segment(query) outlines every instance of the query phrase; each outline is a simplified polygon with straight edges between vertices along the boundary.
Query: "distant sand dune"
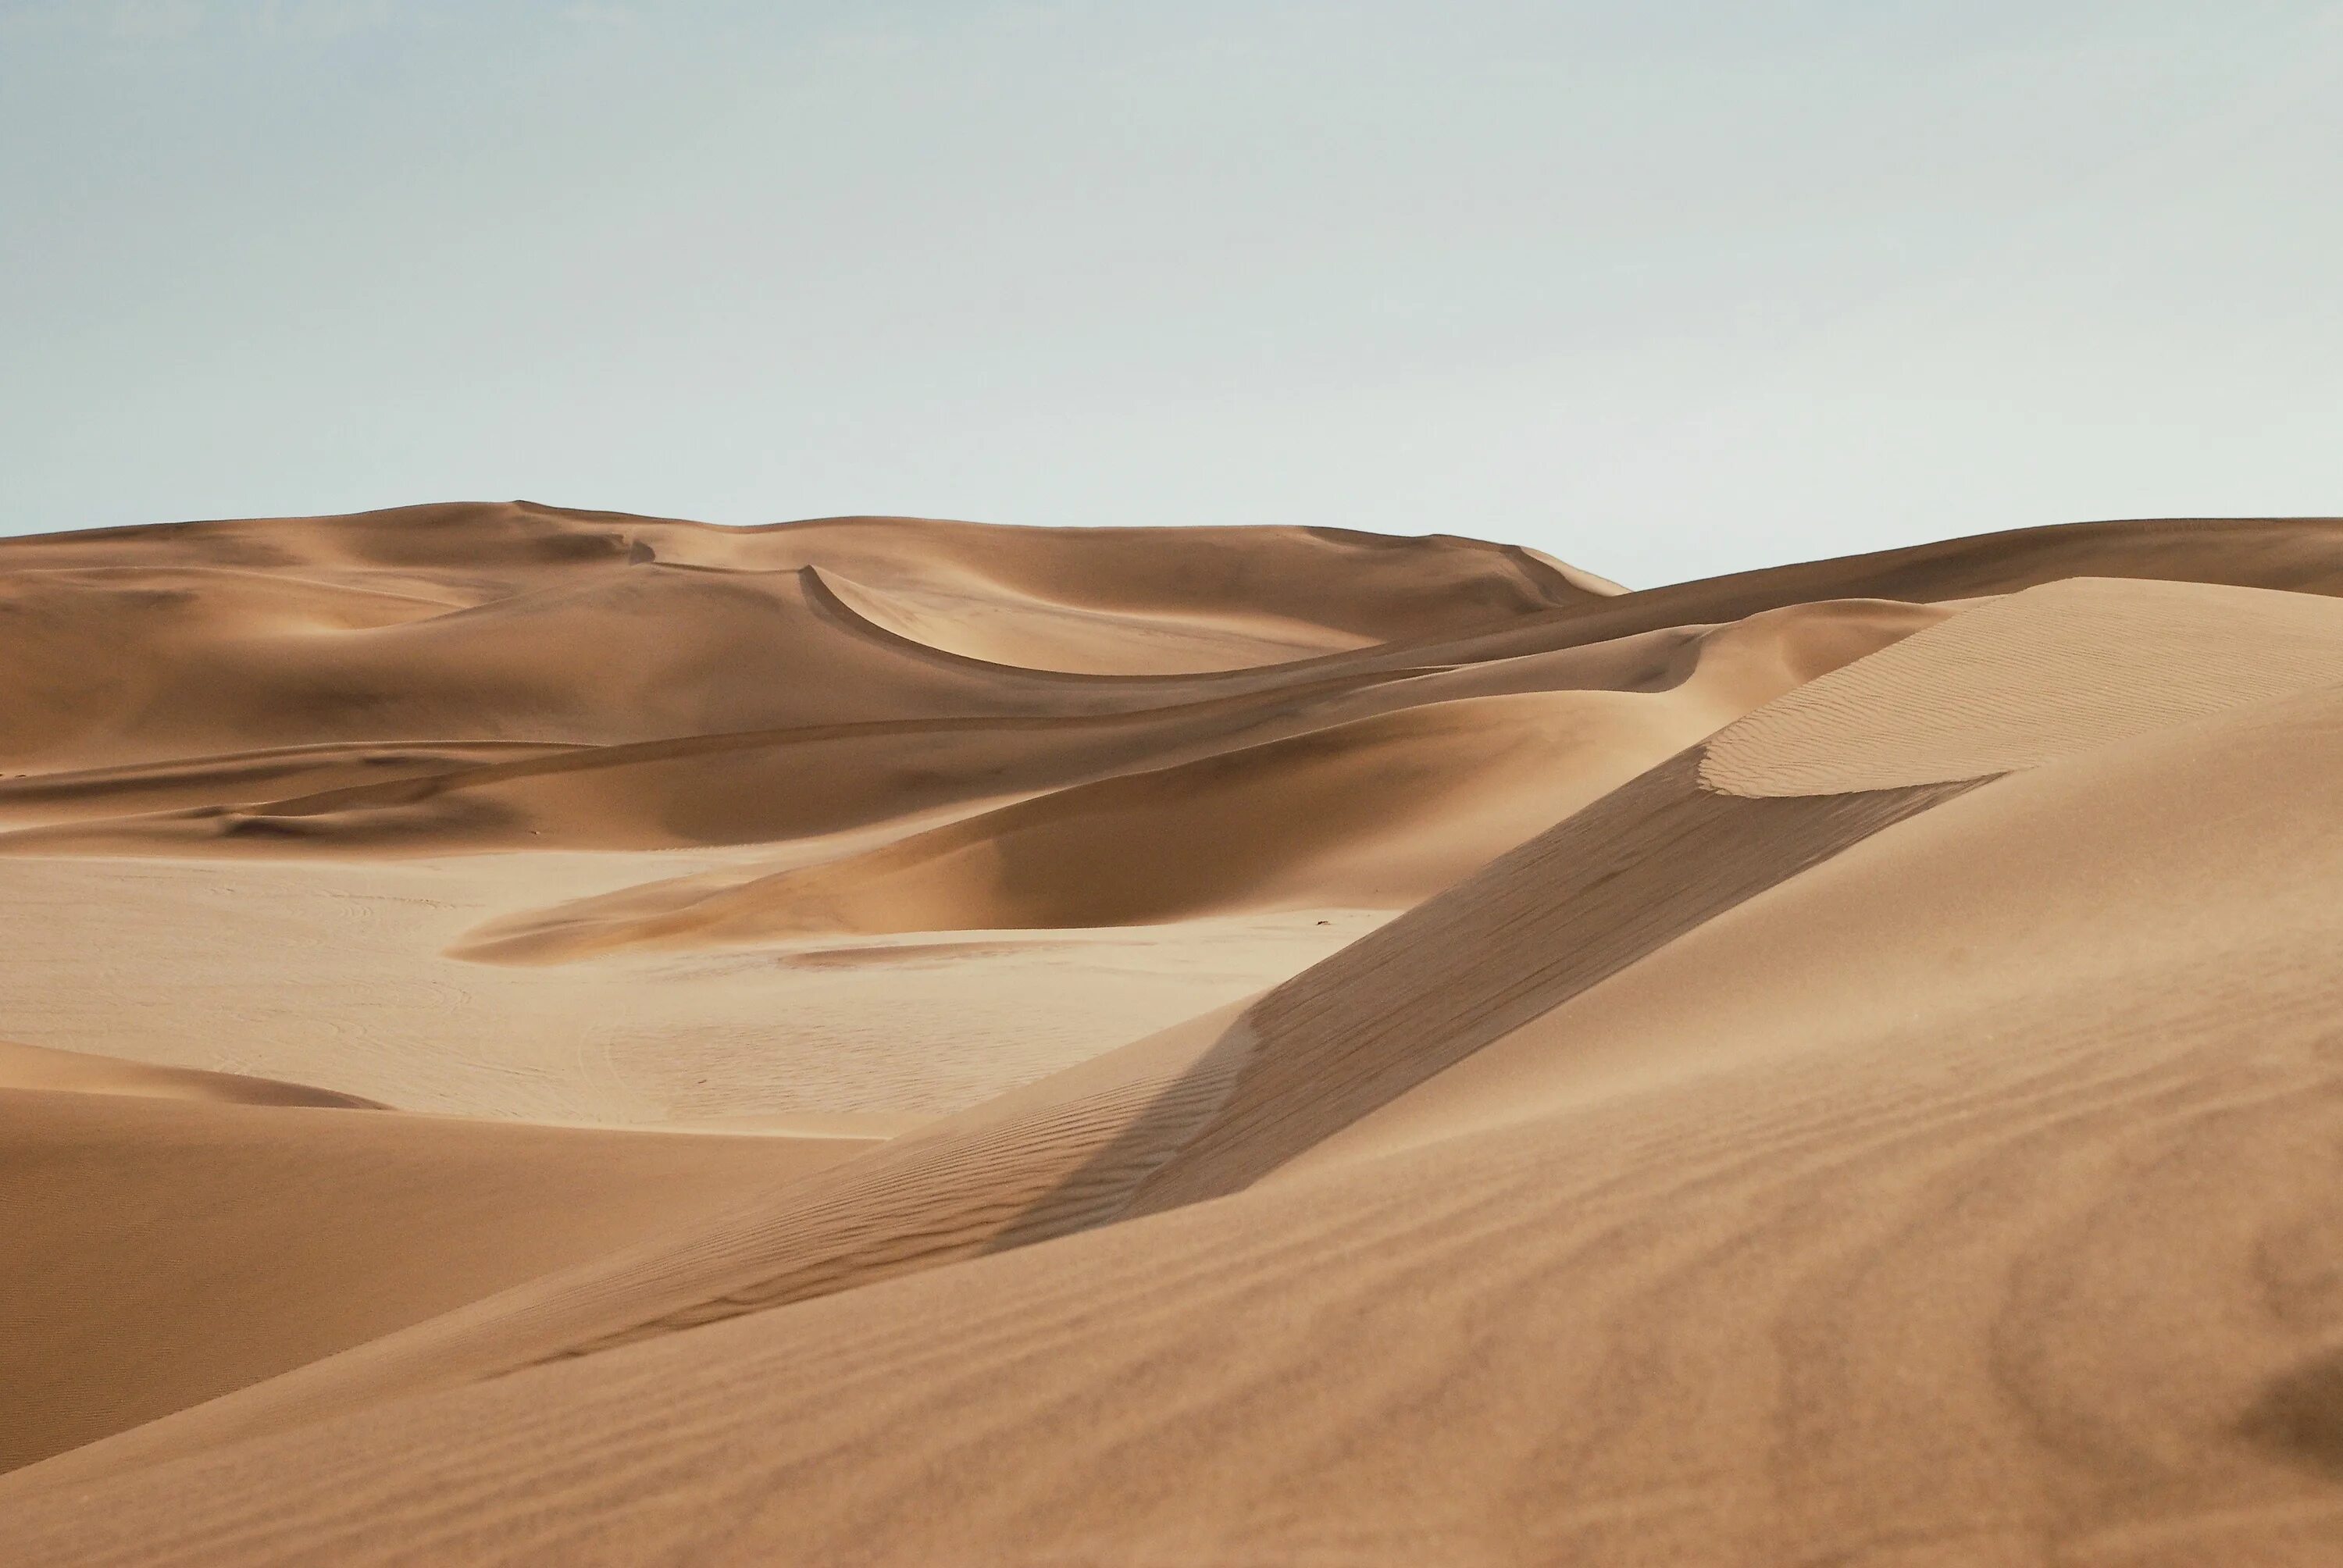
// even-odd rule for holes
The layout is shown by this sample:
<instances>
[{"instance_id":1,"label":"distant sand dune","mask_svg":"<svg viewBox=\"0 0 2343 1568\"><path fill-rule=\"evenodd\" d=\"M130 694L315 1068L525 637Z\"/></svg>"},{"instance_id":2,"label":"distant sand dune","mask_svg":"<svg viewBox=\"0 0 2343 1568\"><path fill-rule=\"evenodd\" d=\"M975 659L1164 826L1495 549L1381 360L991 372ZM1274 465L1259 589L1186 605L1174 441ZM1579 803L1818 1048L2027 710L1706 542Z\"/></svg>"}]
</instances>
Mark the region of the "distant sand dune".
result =
<instances>
[{"instance_id":1,"label":"distant sand dune","mask_svg":"<svg viewBox=\"0 0 2343 1568\"><path fill-rule=\"evenodd\" d=\"M1632 593L1522 548L1308 529L1038 530L863 518L741 530L512 502L0 541L0 1543L38 1563L1000 1562L2322 1563L2343 1559L2343 523L2319 519L2114 523L1995 535Z\"/></svg>"},{"instance_id":2,"label":"distant sand dune","mask_svg":"<svg viewBox=\"0 0 2343 1568\"><path fill-rule=\"evenodd\" d=\"M719 888L645 889L495 925L457 950L466 957L540 962L628 946L735 942L812 933L1121 926L1257 908L1407 908L1744 711L1939 618L1930 611L1862 602L1793 608L1614 662L1604 672L1626 689L1559 687L1602 648L1515 657L1320 698L1317 727L1297 736L1231 747L1197 759L1063 789L852 855Z\"/></svg>"}]
</instances>

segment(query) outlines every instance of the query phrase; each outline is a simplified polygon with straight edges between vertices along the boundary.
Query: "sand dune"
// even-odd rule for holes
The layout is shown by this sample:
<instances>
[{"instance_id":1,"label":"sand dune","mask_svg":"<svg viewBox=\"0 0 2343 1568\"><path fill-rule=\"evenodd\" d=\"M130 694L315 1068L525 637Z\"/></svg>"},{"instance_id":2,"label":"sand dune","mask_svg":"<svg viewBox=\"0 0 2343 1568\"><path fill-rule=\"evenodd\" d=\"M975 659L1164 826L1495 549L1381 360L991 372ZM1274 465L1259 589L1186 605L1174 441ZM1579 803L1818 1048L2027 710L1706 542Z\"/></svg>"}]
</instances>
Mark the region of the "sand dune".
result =
<instances>
[{"instance_id":1,"label":"sand dune","mask_svg":"<svg viewBox=\"0 0 2343 1568\"><path fill-rule=\"evenodd\" d=\"M643 849L788 840L975 808L990 801L1202 759L1460 697L1562 692L1675 693L1672 706L1584 700L1574 706L1614 731L1666 730L1669 739L1629 748L1646 761L1797 683L1936 619L1942 612L1889 601L1854 600L1788 607L1725 628L1689 627L1583 646L1554 632L1554 648L1417 667L1373 648L1365 661L1323 660L1285 680L1188 700L1152 691L1132 710L1043 718L891 719L679 736L628 744L557 746L507 741L406 747L313 744L190 761L43 773L0 782L0 850L281 854L291 840L306 854L350 849L368 855L540 848Z\"/></svg>"},{"instance_id":2,"label":"sand dune","mask_svg":"<svg viewBox=\"0 0 2343 1568\"><path fill-rule=\"evenodd\" d=\"M146 1064L108 1057L0 1042L0 1091L32 1090L194 1101L229 1104L327 1107L347 1109L383 1109L377 1102L336 1091L247 1075Z\"/></svg>"},{"instance_id":3,"label":"sand dune","mask_svg":"<svg viewBox=\"0 0 2343 1568\"><path fill-rule=\"evenodd\" d=\"M789 943L703 953L626 955L552 968L480 964L446 957L446 950L488 920L706 867L712 879L740 873L720 859L543 853L372 863L43 857L0 860L1 1014L15 1040L45 1047L306 1082L411 1111L614 1126L869 1111L925 1118L951 1111L1277 982L1386 918L1383 911L1322 910L1199 920L1174 927Z\"/></svg>"},{"instance_id":4,"label":"sand dune","mask_svg":"<svg viewBox=\"0 0 2343 1568\"><path fill-rule=\"evenodd\" d=\"M1950 792L1943 788L1816 800L1743 800L1700 790L1689 753L1555 828L1471 879L1230 1016L1213 1014L962 1113L813 1181L757 1193L703 1224L557 1275L134 1435L124 1448L76 1456L78 1466L142 1462L314 1419L320 1413L599 1350L870 1283L907 1271L1236 1190L1373 1108L1731 904Z\"/></svg>"},{"instance_id":5,"label":"sand dune","mask_svg":"<svg viewBox=\"0 0 2343 1568\"><path fill-rule=\"evenodd\" d=\"M213 523L0 541L9 613L0 623L0 668L22 694L24 719L6 738L5 758L56 767L99 766L292 744L484 740L602 744L860 719L1112 712L1210 688L1182 672L1257 665L1312 650L1458 634L1600 597L1525 553L1461 540L1396 541L1307 529L1242 529L1212 551L1188 548L1193 533L990 530L909 519L852 519L748 531L515 505L423 508L342 518ZM869 605L943 585L989 599L1002 629L978 637L976 657L861 615L830 588L822 562ZM1222 654L1200 664L1181 627L1199 618L1230 628ZM1050 654L1079 655L1062 674Z\"/></svg>"},{"instance_id":6,"label":"sand dune","mask_svg":"<svg viewBox=\"0 0 2343 1568\"><path fill-rule=\"evenodd\" d=\"M1702 774L1711 789L1748 795L1826 793L1975 778L2026 767L2213 712L2343 681L2343 601L2207 585L2076 579L2028 590L1930 628L1924 639L1819 679L1715 738Z\"/></svg>"},{"instance_id":7,"label":"sand dune","mask_svg":"<svg viewBox=\"0 0 2343 1568\"><path fill-rule=\"evenodd\" d=\"M1404 909L1740 713L1938 618L1922 608L1855 600L1775 611L1659 649L1591 648L1507 658L1327 695L1313 707L1320 725L1300 735L1224 749L1201 759L1056 790L866 850L748 880L649 887L491 925L456 950L479 960L544 961L631 946L697 946L793 935L1131 925L1261 909ZM1560 686L1601 672L1623 689Z\"/></svg>"},{"instance_id":8,"label":"sand dune","mask_svg":"<svg viewBox=\"0 0 2343 1568\"><path fill-rule=\"evenodd\" d=\"M244 1385L613 1246L676 1227L744 1185L840 1161L870 1140L832 1137L661 1137L313 1108L327 1101L213 1091L165 1098L143 1090L90 1091L85 1082L0 1090L0 1143L12 1217L0 1245L0 1464L20 1464Z\"/></svg>"},{"instance_id":9,"label":"sand dune","mask_svg":"<svg viewBox=\"0 0 2343 1568\"><path fill-rule=\"evenodd\" d=\"M32 704L0 781L0 1003L8 1236L0 1536L39 1563L591 1562L2326 1563L2343 1552L2338 987L2343 900L2343 523L2294 519L2034 529L1633 593L1512 548L1301 530L1055 532L870 518L739 530L512 504L65 536L0 544L0 662Z\"/></svg>"}]
</instances>

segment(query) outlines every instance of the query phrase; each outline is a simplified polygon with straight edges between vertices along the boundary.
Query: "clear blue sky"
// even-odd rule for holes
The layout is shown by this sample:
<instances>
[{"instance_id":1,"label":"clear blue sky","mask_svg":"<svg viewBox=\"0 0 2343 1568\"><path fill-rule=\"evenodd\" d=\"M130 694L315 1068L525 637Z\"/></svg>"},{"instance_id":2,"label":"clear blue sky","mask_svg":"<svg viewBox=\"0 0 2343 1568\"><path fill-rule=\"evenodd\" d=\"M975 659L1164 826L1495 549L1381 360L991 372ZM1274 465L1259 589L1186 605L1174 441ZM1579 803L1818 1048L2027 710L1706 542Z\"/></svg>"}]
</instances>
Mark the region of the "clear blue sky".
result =
<instances>
[{"instance_id":1,"label":"clear blue sky","mask_svg":"<svg viewBox=\"0 0 2343 1568\"><path fill-rule=\"evenodd\" d=\"M1635 585L1920 538L2098 516L2343 510L2343 5L2276 0L1683 0L1062 4L362 3L358 0L0 0L0 532L504 497L744 522L874 510L1052 524L1289 522L1483 535L1533 544Z\"/></svg>"}]
</instances>

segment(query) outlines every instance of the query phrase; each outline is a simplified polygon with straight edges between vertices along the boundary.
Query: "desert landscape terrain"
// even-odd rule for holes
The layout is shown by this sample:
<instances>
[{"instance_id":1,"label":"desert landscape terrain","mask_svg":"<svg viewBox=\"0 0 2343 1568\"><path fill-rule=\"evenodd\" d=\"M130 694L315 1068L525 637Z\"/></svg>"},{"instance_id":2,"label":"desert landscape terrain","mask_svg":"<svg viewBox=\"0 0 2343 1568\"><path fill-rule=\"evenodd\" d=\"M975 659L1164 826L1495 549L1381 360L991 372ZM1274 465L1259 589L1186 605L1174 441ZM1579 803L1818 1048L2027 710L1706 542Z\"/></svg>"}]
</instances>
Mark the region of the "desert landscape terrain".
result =
<instances>
[{"instance_id":1,"label":"desert landscape terrain","mask_svg":"<svg viewBox=\"0 0 2343 1568\"><path fill-rule=\"evenodd\" d=\"M513 502L63 533L0 542L0 1563L609 1563L2304 1564L2343 1563L2343 519L2153 520L2037 528L1634 591L1519 546L1300 528L1047 529L870 517L740 528Z\"/></svg>"}]
</instances>

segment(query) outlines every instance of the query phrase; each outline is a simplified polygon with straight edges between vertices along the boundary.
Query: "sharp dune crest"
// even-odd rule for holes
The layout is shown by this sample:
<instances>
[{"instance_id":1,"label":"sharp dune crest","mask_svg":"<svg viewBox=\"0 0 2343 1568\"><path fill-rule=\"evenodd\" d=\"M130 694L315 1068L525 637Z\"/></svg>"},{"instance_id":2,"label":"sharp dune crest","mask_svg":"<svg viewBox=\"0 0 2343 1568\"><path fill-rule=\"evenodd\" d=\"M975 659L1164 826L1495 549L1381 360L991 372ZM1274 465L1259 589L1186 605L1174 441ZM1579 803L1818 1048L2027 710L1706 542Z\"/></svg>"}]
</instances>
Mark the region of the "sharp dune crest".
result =
<instances>
[{"instance_id":1,"label":"sharp dune crest","mask_svg":"<svg viewBox=\"0 0 2343 1568\"><path fill-rule=\"evenodd\" d=\"M2026 590L1930 628L1924 638L1851 668L1834 670L1715 737L1701 773L1709 788L1745 795L1825 794L1973 779L2026 767L2201 715L2343 681L2343 602L2318 597L2199 584L2073 579Z\"/></svg>"},{"instance_id":2,"label":"sharp dune crest","mask_svg":"<svg viewBox=\"0 0 2343 1568\"><path fill-rule=\"evenodd\" d=\"M1075 1562L2328 1563L2343 1553L2343 1211L2333 1198L2343 1115L2343 523L2317 519L2116 522L1995 535L1634 592L1519 547L1300 528L1040 530L866 517L745 529L510 502L0 540L0 1191L9 1214L0 1314L0 1542L39 1563Z\"/></svg>"},{"instance_id":3,"label":"sharp dune crest","mask_svg":"<svg viewBox=\"0 0 2343 1568\"><path fill-rule=\"evenodd\" d=\"M45 1049L0 1041L0 1091L42 1091L195 1101L228 1104L300 1106L349 1109L384 1109L379 1103L357 1096L250 1075L151 1065L73 1051Z\"/></svg>"}]
</instances>

